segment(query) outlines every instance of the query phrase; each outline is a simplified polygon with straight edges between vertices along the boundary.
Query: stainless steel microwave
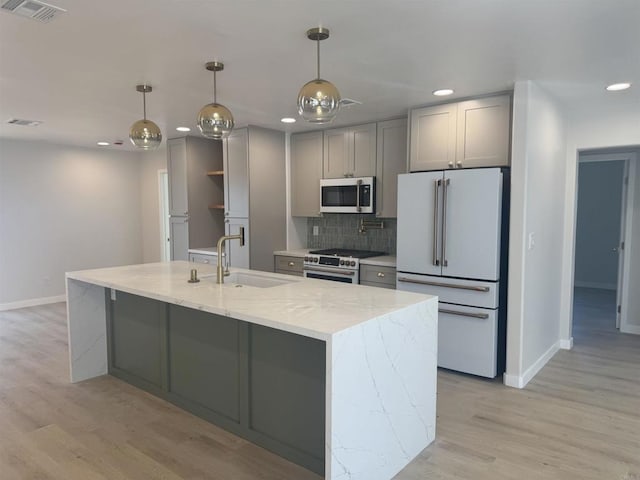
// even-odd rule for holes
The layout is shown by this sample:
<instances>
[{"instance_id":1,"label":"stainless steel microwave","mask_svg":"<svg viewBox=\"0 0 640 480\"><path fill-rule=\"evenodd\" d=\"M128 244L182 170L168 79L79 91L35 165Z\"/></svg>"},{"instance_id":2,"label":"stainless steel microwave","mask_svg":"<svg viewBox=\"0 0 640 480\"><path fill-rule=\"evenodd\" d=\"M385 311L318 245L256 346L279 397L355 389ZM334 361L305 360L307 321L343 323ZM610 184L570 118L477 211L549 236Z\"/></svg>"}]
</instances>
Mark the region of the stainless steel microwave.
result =
<instances>
[{"instance_id":1,"label":"stainless steel microwave","mask_svg":"<svg viewBox=\"0 0 640 480\"><path fill-rule=\"evenodd\" d=\"M320 211L327 213L375 213L375 177L352 177L350 178L326 179L320 179Z\"/></svg>"}]
</instances>

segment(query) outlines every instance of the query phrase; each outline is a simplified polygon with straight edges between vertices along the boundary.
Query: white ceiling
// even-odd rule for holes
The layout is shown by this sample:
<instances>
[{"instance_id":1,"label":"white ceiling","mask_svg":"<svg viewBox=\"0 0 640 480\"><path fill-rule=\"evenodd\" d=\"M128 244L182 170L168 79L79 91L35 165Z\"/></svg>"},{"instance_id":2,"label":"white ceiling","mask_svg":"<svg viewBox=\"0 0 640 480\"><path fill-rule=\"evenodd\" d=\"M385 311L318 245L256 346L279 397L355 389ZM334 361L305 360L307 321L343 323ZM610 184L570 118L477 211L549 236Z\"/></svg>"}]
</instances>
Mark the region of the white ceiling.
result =
<instances>
[{"instance_id":1,"label":"white ceiling","mask_svg":"<svg viewBox=\"0 0 640 480\"><path fill-rule=\"evenodd\" d=\"M315 44L305 38L306 29L320 25L330 28L332 36L321 44L322 76L337 85L342 95L364 103L341 111L334 125L345 125L406 114L407 107L439 101L430 93L437 88L452 87L457 98L511 89L516 80L532 79L546 85L561 101L574 102L585 98L640 106L640 0L181 0L47 0L69 11L48 24L1 12L0 23L0 137L46 140L93 147L97 141L123 139L127 149L129 125L142 117L142 99L134 85L148 82L155 90L147 96L147 116L160 126L165 138L180 136L174 127L188 125L196 135L195 121L198 110L212 99L212 74L204 69L205 61L224 61L226 69L218 75L218 101L232 110L238 126L251 124L293 131L315 128L300 121L289 128L280 123L281 116L297 116L295 102L299 88L315 76ZM612 94L604 91L605 84L626 80L635 84L629 91ZM44 121L40 127L23 127L4 124L11 117Z\"/></svg>"}]
</instances>

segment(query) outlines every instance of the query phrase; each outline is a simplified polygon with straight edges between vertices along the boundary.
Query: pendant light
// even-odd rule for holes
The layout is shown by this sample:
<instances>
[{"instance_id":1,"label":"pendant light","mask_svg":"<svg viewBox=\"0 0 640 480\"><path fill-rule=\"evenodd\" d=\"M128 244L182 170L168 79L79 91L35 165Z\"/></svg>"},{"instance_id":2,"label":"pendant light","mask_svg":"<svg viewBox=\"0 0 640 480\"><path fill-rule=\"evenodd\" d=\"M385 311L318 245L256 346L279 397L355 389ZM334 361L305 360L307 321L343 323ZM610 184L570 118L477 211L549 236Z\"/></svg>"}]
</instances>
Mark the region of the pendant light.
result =
<instances>
[{"instance_id":1,"label":"pendant light","mask_svg":"<svg viewBox=\"0 0 640 480\"><path fill-rule=\"evenodd\" d=\"M297 101L299 113L307 122L321 124L331 122L335 117L339 110L341 98L337 88L330 82L322 79L320 76L320 41L329 38L329 30L325 28L319 27L308 30L306 34L308 39L316 41L317 47L317 78L305 84L300 90Z\"/></svg>"},{"instance_id":2,"label":"pendant light","mask_svg":"<svg viewBox=\"0 0 640 480\"><path fill-rule=\"evenodd\" d=\"M134 123L131 128L129 137L133 145L138 148L145 150L154 150L159 146L162 140L162 135L158 126L153 122L146 119L146 93L152 92L152 87L148 85L137 85L135 89L143 94L143 112L144 118Z\"/></svg>"},{"instance_id":3,"label":"pendant light","mask_svg":"<svg viewBox=\"0 0 640 480\"><path fill-rule=\"evenodd\" d=\"M231 132L234 126L234 119L229 109L222 105L217 103L216 94L216 72L224 70L224 63L212 61L205 64L206 69L213 72L214 76L213 93L213 103L208 104L203 107L198 114L197 125L203 136L214 139L222 139L227 137Z\"/></svg>"}]
</instances>

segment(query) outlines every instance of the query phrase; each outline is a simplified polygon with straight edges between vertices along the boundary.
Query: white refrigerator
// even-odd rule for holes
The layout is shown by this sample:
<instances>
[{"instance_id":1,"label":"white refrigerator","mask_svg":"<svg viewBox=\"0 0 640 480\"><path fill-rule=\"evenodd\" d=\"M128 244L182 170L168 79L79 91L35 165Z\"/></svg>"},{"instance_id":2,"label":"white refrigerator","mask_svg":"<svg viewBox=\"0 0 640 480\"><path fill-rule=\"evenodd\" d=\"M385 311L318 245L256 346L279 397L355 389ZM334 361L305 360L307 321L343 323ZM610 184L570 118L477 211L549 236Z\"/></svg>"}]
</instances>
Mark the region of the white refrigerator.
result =
<instances>
[{"instance_id":1,"label":"white refrigerator","mask_svg":"<svg viewBox=\"0 0 640 480\"><path fill-rule=\"evenodd\" d=\"M412 173L398 176L397 289L439 296L438 349L438 366L445 368L491 378L504 372L506 332L506 297L508 194L508 169L483 168Z\"/></svg>"}]
</instances>

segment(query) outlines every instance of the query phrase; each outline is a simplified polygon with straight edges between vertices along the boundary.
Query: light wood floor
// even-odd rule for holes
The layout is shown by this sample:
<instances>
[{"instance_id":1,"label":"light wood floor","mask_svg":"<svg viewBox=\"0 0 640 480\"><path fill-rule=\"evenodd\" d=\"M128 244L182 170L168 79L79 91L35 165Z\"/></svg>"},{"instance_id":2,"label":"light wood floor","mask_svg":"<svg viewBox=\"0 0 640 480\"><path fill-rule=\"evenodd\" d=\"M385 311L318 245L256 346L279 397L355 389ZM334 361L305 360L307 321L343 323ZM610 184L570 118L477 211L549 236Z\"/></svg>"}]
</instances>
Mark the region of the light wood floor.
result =
<instances>
[{"instance_id":1,"label":"light wood floor","mask_svg":"<svg viewBox=\"0 0 640 480\"><path fill-rule=\"evenodd\" d=\"M0 313L0 479L110 479L319 480L315 475L114 378L108 376L73 385L68 383L66 316L64 303ZM498 381L490 382L448 372L439 372L437 441L397 476L397 480L437 479L592 480L640 480L640 337L620 334L605 327L603 308L578 295L576 312L583 317L576 321L574 351L561 351L524 390L507 389Z\"/></svg>"}]
</instances>

